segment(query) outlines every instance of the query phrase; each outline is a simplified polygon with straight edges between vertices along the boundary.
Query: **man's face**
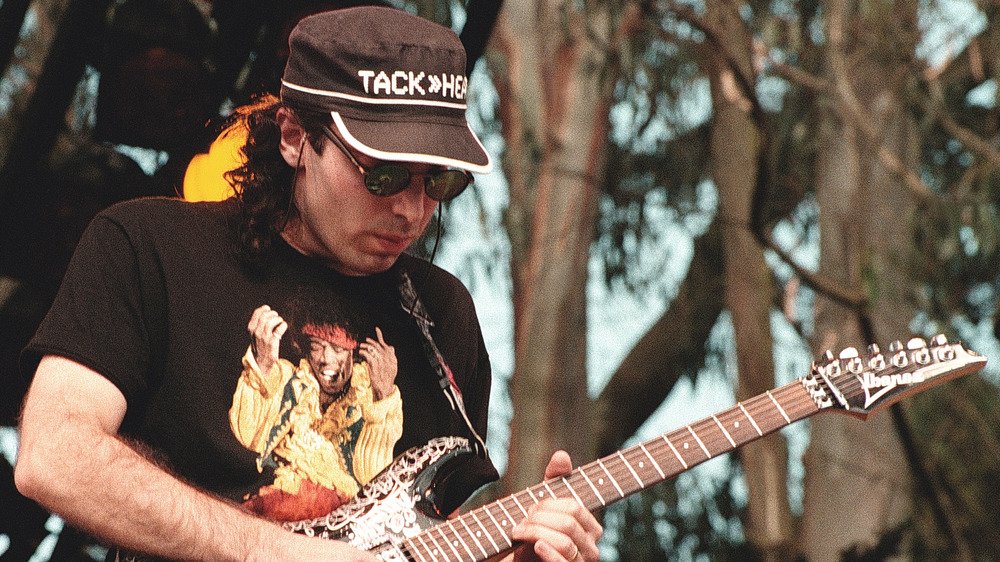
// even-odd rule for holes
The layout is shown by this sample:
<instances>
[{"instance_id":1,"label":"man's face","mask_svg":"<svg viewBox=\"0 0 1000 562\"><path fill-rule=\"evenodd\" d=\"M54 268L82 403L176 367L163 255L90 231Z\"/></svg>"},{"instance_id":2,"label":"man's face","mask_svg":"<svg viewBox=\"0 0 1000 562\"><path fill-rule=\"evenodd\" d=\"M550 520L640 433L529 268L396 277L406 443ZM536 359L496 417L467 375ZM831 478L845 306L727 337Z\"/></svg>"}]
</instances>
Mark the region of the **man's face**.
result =
<instances>
[{"instance_id":1,"label":"man's face","mask_svg":"<svg viewBox=\"0 0 1000 562\"><path fill-rule=\"evenodd\" d=\"M310 337L309 361L314 375L319 383L322 392L329 395L334 395L341 391L350 380L352 371L352 352L322 339L314 337Z\"/></svg>"},{"instance_id":2,"label":"man's face","mask_svg":"<svg viewBox=\"0 0 1000 562\"><path fill-rule=\"evenodd\" d=\"M419 237L429 223L437 204L424 193L423 175L432 167L421 164L407 165L415 175L407 189L391 197L382 197L371 194L364 185L361 173L329 139L323 138L324 148L321 155L314 151L308 142L304 144L293 200L299 214L291 220L283 233L288 241L300 251L347 275L360 276L384 271L393 265L401 253ZM359 153L354 154L365 167L375 165L375 161Z\"/></svg>"}]
</instances>

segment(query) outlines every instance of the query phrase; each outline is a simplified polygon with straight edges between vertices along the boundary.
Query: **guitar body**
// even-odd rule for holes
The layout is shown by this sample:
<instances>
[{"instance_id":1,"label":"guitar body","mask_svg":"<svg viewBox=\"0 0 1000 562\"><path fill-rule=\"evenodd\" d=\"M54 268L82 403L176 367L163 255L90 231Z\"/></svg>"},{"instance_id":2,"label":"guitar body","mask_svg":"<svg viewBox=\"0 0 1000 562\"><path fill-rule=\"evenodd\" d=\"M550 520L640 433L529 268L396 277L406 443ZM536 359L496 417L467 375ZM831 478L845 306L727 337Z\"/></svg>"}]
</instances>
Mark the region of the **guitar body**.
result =
<instances>
[{"instance_id":1,"label":"guitar body","mask_svg":"<svg viewBox=\"0 0 1000 562\"><path fill-rule=\"evenodd\" d=\"M321 518L288 523L282 525L288 530L302 534L346 542L359 549L370 551L386 562L414 560L403 541L443 522L447 515L438 512L435 490L474 453L466 439L458 437L435 438L423 446L413 448L399 455L390 465L364 486L353 500Z\"/></svg>"}]
</instances>

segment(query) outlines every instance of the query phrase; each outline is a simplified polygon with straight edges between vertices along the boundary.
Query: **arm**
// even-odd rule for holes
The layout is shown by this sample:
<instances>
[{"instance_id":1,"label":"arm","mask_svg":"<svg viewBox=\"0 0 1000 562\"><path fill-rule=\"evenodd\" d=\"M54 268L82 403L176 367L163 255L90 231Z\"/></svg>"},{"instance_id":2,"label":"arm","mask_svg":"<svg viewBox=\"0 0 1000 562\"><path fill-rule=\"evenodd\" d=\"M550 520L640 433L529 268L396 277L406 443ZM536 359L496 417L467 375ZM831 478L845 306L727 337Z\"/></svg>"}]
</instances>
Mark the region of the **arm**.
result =
<instances>
[{"instance_id":1,"label":"arm","mask_svg":"<svg viewBox=\"0 0 1000 562\"><path fill-rule=\"evenodd\" d=\"M122 393L99 373L62 357L45 356L39 366L25 402L21 423L21 446L14 479L20 492L80 528L121 547L175 559L226 560L326 559L371 561L375 558L341 543L295 535L183 483L145 458L116 435L127 408Z\"/></svg>"},{"instance_id":2,"label":"arm","mask_svg":"<svg viewBox=\"0 0 1000 562\"><path fill-rule=\"evenodd\" d=\"M544 500L530 508L528 516L513 529L512 538L529 544L515 551L512 559L516 562L525 562L539 560L546 562L593 562L598 560L599 553L596 543L603 531L595 517L574 499ZM572 469L570 457L563 451L556 451L545 469L545 480L569 473Z\"/></svg>"}]
</instances>

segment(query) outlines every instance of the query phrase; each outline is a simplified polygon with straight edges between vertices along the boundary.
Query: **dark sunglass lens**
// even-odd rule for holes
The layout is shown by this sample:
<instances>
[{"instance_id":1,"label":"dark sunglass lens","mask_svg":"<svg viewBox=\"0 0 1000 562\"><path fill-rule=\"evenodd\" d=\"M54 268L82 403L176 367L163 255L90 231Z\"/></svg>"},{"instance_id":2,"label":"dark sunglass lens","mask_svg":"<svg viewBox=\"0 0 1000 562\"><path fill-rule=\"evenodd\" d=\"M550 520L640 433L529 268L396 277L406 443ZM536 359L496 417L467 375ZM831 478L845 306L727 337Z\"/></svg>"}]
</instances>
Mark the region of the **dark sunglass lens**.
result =
<instances>
[{"instance_id":1,"label":"dark sunglass lens","mask_svg":"<svg viewBox=\"0 0 1000 562\"><path fill-rule=\"evenodd\" d=\"M438 201L447 201L457 196L469 185L470 181L469 175L462 171L456 170L447 170L428 177L426 183L426 191L429 197Z\"/></svg>"},{"instance_id":2,"label":"dark sunglass lens","mask_svg":"<svg viewBox=\"0 0 1000 562\"><path fill-rule=\"evenodd\" d=\"M366 186L371 193L381 196L390 196L402 191L409 185L410 179L410 173L407 169L400 166L390 165L380 165L370 170L365 177L365 182Z\"/></svg>"}]
</instances>

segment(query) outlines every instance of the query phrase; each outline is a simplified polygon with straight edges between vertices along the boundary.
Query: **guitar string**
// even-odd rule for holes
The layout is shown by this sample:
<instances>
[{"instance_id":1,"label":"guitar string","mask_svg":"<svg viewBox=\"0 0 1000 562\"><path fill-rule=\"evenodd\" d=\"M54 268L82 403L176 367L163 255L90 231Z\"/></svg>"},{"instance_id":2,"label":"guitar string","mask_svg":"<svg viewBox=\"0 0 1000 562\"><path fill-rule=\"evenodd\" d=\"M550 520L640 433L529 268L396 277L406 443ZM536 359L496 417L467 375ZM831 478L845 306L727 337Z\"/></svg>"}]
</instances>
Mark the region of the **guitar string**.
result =
<instances>
[{"instance_id":1,"label":"guitar string","mask_svg":"<svg viewBox=\"0 0 1000 562\"><path fill-rule=\"evenodd\" d=\"M613 455L580 467L579 471L588 482L584 485L577 483L585 494L595 480L603 488L604 493L593 494L597 503L607 503L608 495L612 495L614 501L665 479L651 472L662 465L663 459L655 466L639 467L627 460L628 455L641 459L647 454L638 445L619 452L621 456ZM707 418L703 419L642 444L653 456L670 457L674 451L666 452L670 445L664 441L686 443L689 447L676 449L689 467L719 455L730 452L736 448L725 436L716 420L729 420L741 415L734 407ZM796 421L818 411L814 401L795 383L773 391L784 409L792 411ZM755 397L744 402L744 406L752 417L763 418L763 412L777 419L776 408L770 398ZM699 441L709 452L708 456L700 445L696 450L687 437L697 435ZM608 475L614 490L604 484L602 475ZM748 440L740 439L741 445L760 437L752 434ZM683 465L677 470L670 470L670 477L684 470ZM776 428L786 426L787 422L779 422ZM801 412L802 405L808 406L807 411ZM693 454L683 454L693 449ZM571 478L569 484L574 485Z\"/></svg>"},{"instance_id":2,"label":"guitar string","mask_svg":"<svg viewBox=\"0 0 1000 562\"><path fill-rule=\"evenodd\" d=\"M536 503L538 496L550 495L562 497L553 488L565 488L589 495L580 482L572 482L583 478L591 488L593 483L587 472L606 474L616 488L615 501L645 487L673 477L686 469L716 456L727 453L760 437L740 438L735 446L729 439L737 440L727 427L742 416L759 423L758 419L773 422L782 411L790 418L788 422L779 422L772 428L769 423L762 432L766 435L821 411L813 398L800 384L800 380L770 391L774 403L766 393L741 402L744 412L735 406L643 443L582 466L568 476L540 484L513 495L509 498L523 514L524 509L515 496L519 495ZM676 441L689 445L683 451L691 450L690 442L683 439L687 431L706 449L685 460L680 448L677 450L682 469L665 471L665 478L652 474L651 469L663 470L662 464L675 450L669 446ZM459 558L464 556L455 548L462 545L473 561L475 556L469 547L469 540L475 541L477 548L487 554L485 547L462 519L463 531L449 522L448 526L455 539L451 540L440 530L442 537ZM836 385L841 392L851 394L863 387L857 376L850 374L837 376ZM514 524L518 522L503 505L503 499L495 502L505 513L504 518ZM627 460L630 455L644 464L647 453L654 464L648 468ZM610 503L596 488L593 492L595 501L603 504ZM473 518L475 524L489 535L489 531L478 518ZM509 537L501 527L494 524L496 533L500 533L510 543ZM603 484L603 476L597 476L597 482L607 493L610 489ZM491 503L476 509L487 511ZM497 551L498 546L493 544L491 550ZM625 483L637 480L634 485Z\"/></svg>"}]
</instances>

